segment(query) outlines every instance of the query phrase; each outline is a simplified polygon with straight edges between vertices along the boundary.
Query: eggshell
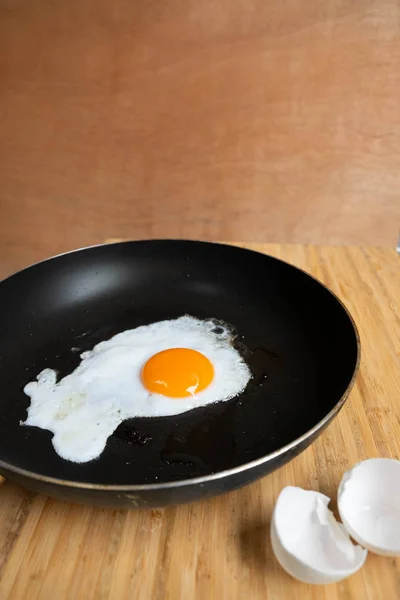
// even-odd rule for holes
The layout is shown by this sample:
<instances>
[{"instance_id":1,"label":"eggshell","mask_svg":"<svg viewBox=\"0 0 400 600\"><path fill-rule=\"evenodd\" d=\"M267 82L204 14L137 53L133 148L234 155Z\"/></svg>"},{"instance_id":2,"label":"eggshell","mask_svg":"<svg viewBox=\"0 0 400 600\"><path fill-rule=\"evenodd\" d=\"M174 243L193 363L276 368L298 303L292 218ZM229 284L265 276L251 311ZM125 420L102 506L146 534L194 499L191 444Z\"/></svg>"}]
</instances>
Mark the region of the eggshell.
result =
<instances>
[{"instance_id":1,"label":"eggshell","mask_svg":"<svg viewBox=\"0 0 400 600\"><path fill-rule=\"evenodd\" d=\"M344 525L351 535L359 544L377 554L392 556L400 555L400 461L386 458L372 458L359 463L344 474L338 492L338 506L340 515Z\"/></svg>"},{"instance_id":2,"label":"eggshell","mask_svg":"<svg viewBox=\"0 0 400 600\"><path fill-rule=\"evenodd\" d=\"M283 489L276 503L271 523L271 540L274 553L282 568L295 578L302 582L316 584L326 584L339 581L358 571L364 563L368 552L361 547L353 545L344 527L336 521L332 513L327 507L330 500L326 495L313 491L306 491L300 488L289 486Z\"/></svg>"}]
</instances>

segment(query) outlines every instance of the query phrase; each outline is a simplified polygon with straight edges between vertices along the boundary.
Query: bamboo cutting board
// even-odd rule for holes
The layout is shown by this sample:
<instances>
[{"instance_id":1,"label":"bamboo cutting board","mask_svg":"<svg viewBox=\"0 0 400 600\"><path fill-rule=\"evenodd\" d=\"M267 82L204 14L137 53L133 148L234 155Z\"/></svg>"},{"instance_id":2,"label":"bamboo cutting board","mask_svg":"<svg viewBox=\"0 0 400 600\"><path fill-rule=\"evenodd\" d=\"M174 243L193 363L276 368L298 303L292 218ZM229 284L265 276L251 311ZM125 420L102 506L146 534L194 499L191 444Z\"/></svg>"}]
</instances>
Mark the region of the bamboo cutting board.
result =
<instances>
[{"instance_id":1,"label":"bamboo cutting board","mask_svg":"<svg viewBox=\"0 0 400 600\"><path fill-rule=\"evenodd\" d=\"M251 248L277 256L310 272L325 283L342 298L352 313L359 327L362 346L362 360L357 382L344 408L327 430L308 450L275 473L245 488L208 501L160 510L111 510L71 505L29 493L3 480L0 484L0 600L7 600L98 600L211 600L215 599L240 600L322 599L327 600L394 600L400 597L400 559L386 558L370 554L363 569L352 577L338 584L314 587L296 582L283 572L273 556L269 539L269 522L274 503L281 489L288 484L321 491L334 499L343 472L359 460L377 456L400 458L400 257L391 249L313 247L247 244Z\"/></svg>"}]
</instances>

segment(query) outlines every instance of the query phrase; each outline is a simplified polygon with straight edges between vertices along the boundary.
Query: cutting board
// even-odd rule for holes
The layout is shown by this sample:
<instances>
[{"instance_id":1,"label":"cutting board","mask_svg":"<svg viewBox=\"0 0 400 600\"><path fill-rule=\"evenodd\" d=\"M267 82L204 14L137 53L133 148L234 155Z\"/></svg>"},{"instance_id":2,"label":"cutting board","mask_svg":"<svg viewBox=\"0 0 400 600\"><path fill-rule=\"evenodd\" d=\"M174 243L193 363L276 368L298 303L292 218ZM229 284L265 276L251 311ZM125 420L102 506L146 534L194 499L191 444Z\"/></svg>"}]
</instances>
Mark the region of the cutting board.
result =
<instances>
[{"instance_id":1,"label":"cutting board","mask_svg":"<svg viewBox=\"0 0 400 600\"><path fill-rule=\"evenodd\" d=\"M376 456L400 458L400 257L391 249L315 247L246 244L250 248L279 257L310 272L336 292L352 312L360 331L362 350L362 361L356 384L343 410L318 440L301 455L275 473L243 489L209 500L189 505L156 510L112 510L71 505L27 492L3 480L0 485L0 600L7 600L98 600L210 600L214 599L241 600L300 600L308 598L330 600L394 600L400 598L400 558L386 558L370 554L363 569L350 578L338 584L314 587L296 582L280 568L273 555L269 539L269 523L274 503L283 486L294 485L320 491L331 497L334 510L338 484L344 471L360 460Z\"/></svg>"}]
</instances>

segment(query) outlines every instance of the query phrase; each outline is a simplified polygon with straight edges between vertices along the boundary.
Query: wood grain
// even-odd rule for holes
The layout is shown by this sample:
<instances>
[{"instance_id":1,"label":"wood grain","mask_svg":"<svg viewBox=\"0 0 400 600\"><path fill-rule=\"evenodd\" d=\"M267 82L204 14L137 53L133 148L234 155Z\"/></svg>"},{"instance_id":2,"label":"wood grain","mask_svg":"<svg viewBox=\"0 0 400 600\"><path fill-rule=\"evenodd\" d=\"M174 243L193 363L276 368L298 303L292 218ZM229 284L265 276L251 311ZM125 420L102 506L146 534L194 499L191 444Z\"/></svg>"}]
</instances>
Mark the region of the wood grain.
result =
<instances>
[{"instance_id":1,"label":"wood grain","mask_svg":"<svg viewBox=\"0 0 400 600\"><path fill-rule=\"evenodd\" d=\"M202 239L234 239L294 243L356 244L394 246L400 224L400 117L398 91L400 84L400 4L393 0L304 0L300 1L228 0L40 0L2 0L0 8L0 257L7 262L3 274L51 254L101 241L106 237L188 237Z\"/></svg>"},{"instance_id":2,"label":"wood grain","mask_svg":"<svg viewBox=\"0 0 400 600\"><path fill-rule=\"evenodd\" d=\"M328 429L308 450L277 472L245 488L205 502L159 510L122 511L75 506L27 493L4 480L0 485L0 600L99 600L184 600L188 599L259 600L309 599L334 600L397 600L400 594L400 559L391 559L370 554L363 569L351 578L334 585L313 587L295 582L281 570L273 556L269 540L269 521L274 503L281 489L289 484L322 491L335 500L338 484L344 471L359 460L377 456L400 458L400 326L399 307L400 287L400 259L393 250L250 244L246 246L274 255L300 267L320 278L340 296L354 315L360 331L362 347L362 362L356 385L345 407Z\"/></svg>"}]
</instances>

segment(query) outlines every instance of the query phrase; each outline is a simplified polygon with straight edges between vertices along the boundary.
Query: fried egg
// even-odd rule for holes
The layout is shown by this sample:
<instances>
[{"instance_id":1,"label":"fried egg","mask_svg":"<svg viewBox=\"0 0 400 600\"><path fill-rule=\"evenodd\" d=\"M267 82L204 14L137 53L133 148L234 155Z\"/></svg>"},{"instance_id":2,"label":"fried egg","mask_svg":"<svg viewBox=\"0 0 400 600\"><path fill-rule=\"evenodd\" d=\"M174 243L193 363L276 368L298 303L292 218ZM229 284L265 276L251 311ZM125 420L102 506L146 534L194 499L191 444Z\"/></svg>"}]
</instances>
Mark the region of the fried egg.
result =
<instances>
[{"instance_id":1,"label":"fried egg","mask_svg":"<svg viewBox=\"0 0 400 600\"><path fill-rule=\"evenodd\" d=\"M24 387L24 391L31 399L27 419L20 424L38 427L53 432L52 445L61 458L78 463L83 463L98 457L104 449L108 438L125 419L136 417L162 417L180 414L202 406L232 399L244 390L251 377L251 371L239 353L233 346L234 335L228 327L211 320L201 320L186 315L177 319L158 322L122 332L81 355L82 362L74 371L57 382L57 373L51 369L45 369L31 382Z\"/></svg>"}]
</instances>

